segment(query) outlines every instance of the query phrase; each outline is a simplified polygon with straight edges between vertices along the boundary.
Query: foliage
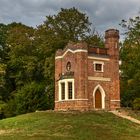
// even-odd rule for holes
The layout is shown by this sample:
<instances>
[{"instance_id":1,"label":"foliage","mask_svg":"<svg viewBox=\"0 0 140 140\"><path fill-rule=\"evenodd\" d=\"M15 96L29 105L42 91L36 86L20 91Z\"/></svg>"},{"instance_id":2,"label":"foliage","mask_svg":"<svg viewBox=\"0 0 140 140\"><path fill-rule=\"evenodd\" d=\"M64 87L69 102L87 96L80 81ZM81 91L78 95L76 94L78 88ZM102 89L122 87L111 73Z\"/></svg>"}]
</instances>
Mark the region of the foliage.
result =
<instances>
[{"instance_id":1,"label":"foliage","mask_svg":"<svg viewBox=\"0 0 140 140\"><path fill-rule=\"evenodd\" d=\"M4 110L6 106L6 103L0 99L0 119L6 118L5 117Z\"/></svg>"},{"instance_id":2,"label":"foliage","mask_svg":"<svg viewBox=\"0 0 140 140\"><path fill-rule=\"evenodd\" d=\"M137 110L140 110L140 98L136 98L135 100L134 98L133 104L133 108Z\"/></svg>"},{"instance_id":3,"label":"foliage","mask_svg":"<svg viewBox=\"0 0 140 140\"><path fill-rule=\"evenodd\" d=\"M126 32L125 33L126 37L123 46L120 51L120 58L122 62L122 65L120 66L121 72L121 89L122 105L124 106L135 107L132 105L134 105L133 103L135 99L140 97L140 76L140 53L137 52L140 52L140 37L139 39L140 33L140 17L138 16L134 18L130 18L128 21L124 21L124 19L121 24L123 28L124 28Z\"/></svg>"},{"instance_id":4,"label":"foliage","mask_svg":"<svg viewBox=\"0 0 140 140\"><path fill-rule=\"evenodd\" d=\"M92 47L99 47L104 48L105 47L104 44L103 37L102 37L99 35L94 33L94 34L91 35L86 38L85 41Z\"/></svg>"},{"instance_id":5,"label":"foliage","mask_svg":"<svg viewBox=\"0 0 140 140\"><path fill-rule=\"evenodd\" d=\"M15 92L13 96L9 102L7 108L8 108L7 111L11 111L9 114L15 115L22 114L30 112L33 112L37 110L42 110L51 108L50 104L48 103L49 97L49 93L44 90L46 85L44 83L40 83L32 82L33 83L28 83L25 85L20 89ZM11 112L14 110L15 110L14 113ZM5 113L6 114L7 114L6 110Z\"/></svg>"},{"instance_id":6,"label":"foliage","mask_svg":"<svg viewBox=\"0 0 140 140\"><path fill-rule=\"evenodd\" d=\"M60 12L56 15L50 16L45 17L47 18L43 25L43 29L45 27L47 29L48 29L54 33L54 36L58 37L64 40L60 40L63 41L64 43L68 43L69 39L70 40L74 42L78 40L84 40L91 29L90 28L91 23L89 21L88 17L83 13L82 13L75 8L65 9L62 8Z\"/></svg>"},{"instance_id":7,"label":"foliage","mask_svg":"<svg viewBox=\"0 0 140 140\"><path fill-rule=\"evenodd\" d=\"M43 24L35 28L27 26L21 23L16 23L14 22L7 25L0 24L0 96L2 101L6 104L4 107L4 116L8 117L23 113L31 112L37 110L54 109L54 73L55 53L57 49L63 49L69 41L75 42L84 41L94 46L102 46L103 41L99 35L91 32L91 24L86 14L81 12L74 7L69 9L64 9L62 8L58 14L46 17L46 19Z\"/></svg>"},{"instance_id":8,"label":"foliage","mask_svg":"<svg viewBox=\"0 0 140 140\"><path fill-rule=\"evenodd\" d=\"M7 73L8 71L9 78L12 78L14 82L13 84L17 87L25 84L24 83L32 80L34 76L34 73L37 62L37 59L34 53L35 49L33 45L32 44L32 40L34 32L34 29L31 28L21 24L14 23L10 25L9 24L8 36L6 42L8 44L9 48L8 56L9 56Z\"/></svg>"},{"instance_id":9,"label":"foliage","mask_svg":"<svg viewBox=\"0 0 140 140\"><path fill-rule=\"evenodd\" d=\"M79 11L76 8L72 7L74 8L66 9L61 8L61 11L56 15L51 16L47 16L46 19L42 25L38 26L38 31L41 32L41 36L40 37L40 33L38 38L43 39L43 43L47 44L45 45L52 48L50 49L54 49L54 51L61 48L64 48L65 44L66 46L69 41L75 42L80 41L82 41L80 40L88 42L90 44L95 45L95 44L100 46L100 42L102 42L102 41L101 37L97 34L95 34L95 31L91 32L91 23L89 22L89 18L83 13ZM93 39L95 41L90 41ZM40 42L41 44L41 41L37 41Z\"/></svg>"}]
</instances>

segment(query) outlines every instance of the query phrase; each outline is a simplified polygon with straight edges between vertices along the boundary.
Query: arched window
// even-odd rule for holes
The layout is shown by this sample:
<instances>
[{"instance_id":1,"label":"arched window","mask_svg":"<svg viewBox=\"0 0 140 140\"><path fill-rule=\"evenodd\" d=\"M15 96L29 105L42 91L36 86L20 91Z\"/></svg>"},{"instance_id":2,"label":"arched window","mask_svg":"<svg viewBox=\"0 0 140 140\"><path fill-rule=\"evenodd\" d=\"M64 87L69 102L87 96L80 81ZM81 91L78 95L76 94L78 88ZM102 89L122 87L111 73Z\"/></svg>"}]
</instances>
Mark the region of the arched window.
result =
<instances>
[{"instance_id":1,"label":"arched window","mask_svg":"<svg viewBox=\"0 0 140 140\"><path fill-rule=\"evenodd\" d=\"M68 61L66 67L67 71L70 71L71 69L71 63L69 62Z\"/></svg>"}]
</instances>

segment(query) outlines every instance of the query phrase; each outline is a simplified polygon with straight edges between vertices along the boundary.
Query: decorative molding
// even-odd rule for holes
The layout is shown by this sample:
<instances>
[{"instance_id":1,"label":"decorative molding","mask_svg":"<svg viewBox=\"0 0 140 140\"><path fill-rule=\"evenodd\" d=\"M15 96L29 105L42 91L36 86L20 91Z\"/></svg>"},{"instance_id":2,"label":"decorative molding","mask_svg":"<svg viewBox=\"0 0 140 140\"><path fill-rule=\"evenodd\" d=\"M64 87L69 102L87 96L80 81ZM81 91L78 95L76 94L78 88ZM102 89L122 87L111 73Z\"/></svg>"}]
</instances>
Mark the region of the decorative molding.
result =
<instances>
[{"instance_id":1,"label":"decorative molding","mask_svg":"<svg viewBox=\"0 0 140 140\"><path fill-rule=\"evenodd\" d=\"M111 102L120 102L120 100L111 100Z\"/></svg>"},{"instance_id":2,"label":"decorative molding","mask_svg":"<svg viewBox=\"0 0 140 140\"><path fill-rule=\"evenodd\" d=\"M110 61L110 59L108 58L100 58L102 57L98 58L100 57L88 56L88 59L91 59L104 61Z\"/></svg>"},{"instance_id":3,"label":"decorative molding","mask_svg":"<svg viewBox=\"0 0 140 140\"><path fill-rule=\"evenodd\" d=\"M72 101L88 101L88 99L66 99L68 100L63 100L55 101L56 103L59 102Z\"/></svg>"},{"instance_id":4,"label":"decorative molding","mask_svg":"<svg viewBox=\"0 0 140 140\"><path fill-rule=\"evenodd\" d=\"M94 61L93 64L100 64L104 65L104 62L102 61Z\"/></svg>"},{"instance_id":5,"label":"decorative molding","mask_svg":"<svg viewBox=\"0 0 140 140\"><path fill-rule=\"evenodd\" d=\"M55 59L61 59L69 52L73 53L82 52L86 52L87 54L88 51L84 49L79 49L72 51L74 50L69 49L66 51L65 52L62 56L56 56Z\"/></svg>"},{"instance_id":6,"label":"decorative molding","mask_svg":"<svg viewBox=\"0 0 140 140\"><path fill-rule=\"evenodd\" d=\"M94 102L93 103L95 109L95 95L97 90L99 89L99 90L101 94L102 105L102 109L105 109L105 92L101 85L98 84L94 89L93 94L93 98Z\"/></svg>"},{"instance_id":7,"label":"decorative molding","mask_svg":"<svg viewBox=\"0 0 140 140\"><path fill-rule=\"evenodd\" d=\"M98 77L96 77L88 76L88 80L98 81L102 81L109 82L111 81L111 78Z\"/></svg>"},{"instance_id":8,"label":"decorative molding","mask_svg":"<svg viewBox=\"0 0 140 140\"><path fill-rule=\"evenodd\" d=\"M58 56L54 58L56 59L54 60L58 59L62 59L64 57L60 56Z\"/></svg>"},{"instance_id":9,"label":"decorative molding","mask_svg":"<svg viewBox=\"0 0 140 140\"><path fill-rule=\"evenodd\" d=\"M73 52L73 53L82 52L89 52L86 50L82 49L78 49L74 51Z\"/></svg>"},{"instance_id":10,"label":"decorative molding","mask_svg":"<svg viewBox=\"0 0 140 140\"><path fill-rule=\"evenodd\" d=\"M104 62L102 61L94 61L93 63L94 67L94 71L97 72L104 72ZM96 70L96 64L101 64L101 71Z\"/></svg>"}]
</instances>

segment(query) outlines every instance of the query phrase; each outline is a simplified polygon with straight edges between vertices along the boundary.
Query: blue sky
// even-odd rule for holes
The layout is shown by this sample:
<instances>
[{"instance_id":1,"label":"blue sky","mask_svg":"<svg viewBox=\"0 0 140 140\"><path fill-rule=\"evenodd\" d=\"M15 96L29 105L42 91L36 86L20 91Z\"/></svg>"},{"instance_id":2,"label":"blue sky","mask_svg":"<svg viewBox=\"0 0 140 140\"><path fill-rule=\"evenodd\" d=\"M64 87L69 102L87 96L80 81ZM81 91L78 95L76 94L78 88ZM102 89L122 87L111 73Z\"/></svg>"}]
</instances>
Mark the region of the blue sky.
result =
<instances>
[{"instance_id":1,"label":"blue sky","mask_svg":"<svg viewBox=\"0 0 140 140\"><path fill-rule=\"evenodd\" d=\"M127 20L129 17L133 17L137 15L140 10L140 1L138 0L0 0L0 22L6 24L14 21L18 22L22 22L24 24L35 27L40 24L44 21L46 16L49 15L57 14L60 10L60 8L69 8L74 7L78 8L82 12L86 13L93 25L99 33L103 33L106 29L111 28L115 28L120 29L119 24L123 18Z\"/></svg>"}]
</instances>

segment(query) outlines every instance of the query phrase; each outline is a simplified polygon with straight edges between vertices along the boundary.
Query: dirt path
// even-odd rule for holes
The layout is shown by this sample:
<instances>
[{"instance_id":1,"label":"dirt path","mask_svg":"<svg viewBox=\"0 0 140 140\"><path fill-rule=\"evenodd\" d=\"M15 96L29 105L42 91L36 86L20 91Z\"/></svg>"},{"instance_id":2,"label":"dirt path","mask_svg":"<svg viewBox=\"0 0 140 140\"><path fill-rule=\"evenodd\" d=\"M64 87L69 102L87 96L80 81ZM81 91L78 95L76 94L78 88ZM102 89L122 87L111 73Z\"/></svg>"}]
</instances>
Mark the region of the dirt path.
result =
<instances>
[{"instance_id":1,"label":"dirt path","mask_svg":"<svg viewBox=\"0 0 140 140\"><path fill-rule=\"evenodd\" d=\"M140 124L140 120L138 120L128 115L123 112L120 112L116 110L117 111L110 111L117 116L127 119L135 123Z\"/></svg>"}]
</instances>

